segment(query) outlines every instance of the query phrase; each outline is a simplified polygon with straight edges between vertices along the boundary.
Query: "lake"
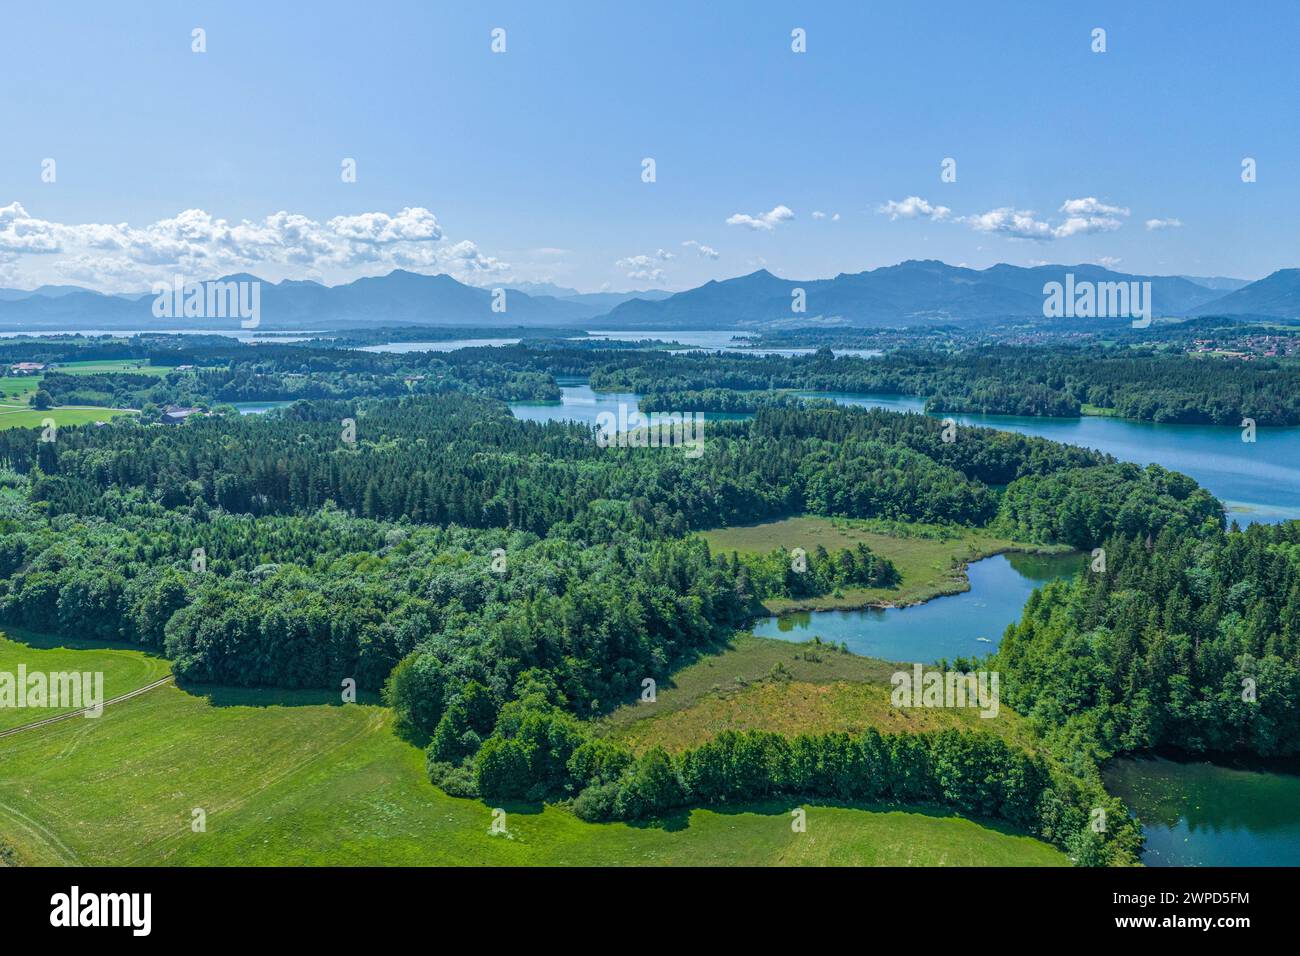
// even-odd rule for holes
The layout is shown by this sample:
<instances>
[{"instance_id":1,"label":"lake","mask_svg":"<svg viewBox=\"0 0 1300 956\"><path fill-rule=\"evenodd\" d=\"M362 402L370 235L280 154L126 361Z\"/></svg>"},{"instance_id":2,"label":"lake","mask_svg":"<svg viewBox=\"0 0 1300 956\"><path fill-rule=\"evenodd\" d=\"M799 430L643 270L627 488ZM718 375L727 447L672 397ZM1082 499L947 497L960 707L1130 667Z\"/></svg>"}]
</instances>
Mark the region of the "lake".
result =
<instances>
[{"instance_id":1,"label":"lake","mask_svg":"<svg viewBox=\"0 0 1300 956\"><path fill-rule=\"evenodd\" d=\"M290 401L265 401L261 402L239 402L233 403L233 407L235 407L241 415L246 415L263 414L277 408L286 407L294 403Z\"/></svg>"},{"instance_id":2,"label":"lake","mask_svg":"<svg viewBox=\"0 0 1300 956\"><path fill-rule=\"evenodd\" d=\"M1121 798L1142 822L1147 840L1142 862L1150 866L1300 866L1300 775L1235 767L1203 761L1172 760L1161 757L1125 757L1111 760L1104 770L1104 782L1111 793Z\"/></svg>"},{"instance_id":3,"label":"lake","mask_svg":"<svg viewBox=\"0 0 1300 956\"><path fill-rule=\"evenodd\" d=\"M532 421L570 421L596 426L601 413L608 412L614 415L616 423L626 420L619 412L620 405L626 406L627 414L637 411L641 395L629 392L594 392L586 383L572 384L575 380L556 377L563 396L559 402L533 402L511 403L510 408L517 419ZM726 421L743 420L751 416L741 413L705 412L706 421ZM635 425L645 424L637 419L628 423ZM673 411L691 411L688 409L677 409Z\"/></svg>"},{"instance_id":4,"label":"lake","mask_svg":"<svg viewBox=\"0 0 1300 956\"><path fill-rule=\"evenodd\" d=\"M1271 523L1300 518L1300 427L1258 429L1255 444L1242 443L1240 429L1228 426L1167 425L1091 416L1078 419L1056 419L1010 416L953 414L959 424L976 425L1016 432L1095 449L1143 465L1154 463L1190 475L1226 504L1229 519L1244 525L1256 521ZM563 396L559 403L521 403L510 406L518 418L537 421L570 420L594 424L601 411L617 412L620 402L635 408L640 396L635 393L597 393L579 379L561 380ZM806 396L828 398L844 405L923 413L924 401L912 396L801 392ZM709 420L742 419L744 415L709 415Z\"/></svg>"},{"instance_id":5,"label":"lake","mask_svg":"<svg viewBox=\"0 0 1300 956\"><path fill-rule=\"evenodd\" d=\"M1205 762L1176 762L1160 758L1123 758L1111 761L1105 772L1107 786L1140 816L1147 840L1143 861L1149 865L1300 865L1300 776L1227 767ZM1190 475L1228 505L1230 518L1242 523L1300 518L1300 428L1259 428L1255 445L1241 443L1239 428L1142 423L1113 418L1050 419L1007 416L954 415L959 423L992 427L1089 447L1141 464L1155 463ZM971 591L906 608L794 614L757 622L754 634L790 640L806 640L816 635L827 641L846 644L852 652L896 661L930 663L938 659L976 656L994 650L1007 625L1016 621L1031 591L1047 581L1074 573L1084 562L1083 556L1048 557L1006 553L968 566ZM634 393L598 394L577 380L569 380L561 403L512 407L518 417L536 420L579 420L594 424L596 415L623 402L633 407L640 397ZM842 404L922 413L924 402L911 396L819 393Z\"/></svg>"},{"instance_id":6,"label":"lake","mask_svg":"<svg viewBox=\"0 0 1300 956\"><path fill-rule=\"evenodd\" d=\"M521 338L478 338L476 339L452 339L440 341L394 342L377 345L357 347L359 351L382 353L446 352L465 348L488 347L500 347L518 344Z\"/></svg>"},{"instance_id":7,"label":"lake","mask_svg":"<svg viewBox=\"0 0 1300 956\"><path fill-rule=\"evenodd\" d=\"M235 339L246 344L272 343L284 344L308 341L320 333L308 331L297 333L266 333L238 328L210 329L179 329L119 330L91 329L65 330L39 329L0 331L0 338L69 336L78 335L85 337L109 336L123 338L139 335L185 335L222 336Z\"/></svg>"},{"instance_id":8,"label":"lake","mask_svg":"<svg viewBox=\"0 0 1300 956\"><path fill-rule=\"evenodd\" d=\"M1085 559L1081 554L1051 555L1006 553L971 563L967 569L971 590L909 607L839 611L797 612L761 620L751 629L755 635L799 642L811 640L815 636L837 645L844 643L852 653L893 661L929 664L942 659L981 656L995 650L1007 626L1016 622L1029 595L1045 582L1072 575L1084 567Z\"/></svg>"},{"instance_id":9,"label":"lake","mask_svg":"<svg viewBox=\"0 0 1300 956\"><path fill-rule=\"evenodd\" d=\"M692 349L668 350L673 354L696 349L758 355L799 356L811 354L817 349L809 347L775 348L759 348L745 344L752 334L727 330L639 330L623 331L595 330L589 332L587 338L609 341L634 342L649 340L677 343ZM846 355L864 358L880 357L882 351L874 349L834 349L834 353L837 357Z\"/></svg>"},{"instance_id":10,"label":"lake","mask_svg":"<svg viewBox=\"0 0 1300 956\"><path fill-rule=\"evenodd\" d=\"M1067 419L990 415L955 414L950 416L959 424L976 425L1021 433L1094 449L1143 465L1154 463L1187 474L1225 503L1229 519L1244 525L1256 521L1270 523L1300 518L1300 427L1258 427L1255 444L1242 442L1240 429L1228 426L1168 425L1097 416ZM803 392L808 396L829 398L844 405L923 413L924 400L909 396Z\"/></svg>"},{"instance_id":11,"label":"lake","mask_svg":"<svg viewBox=\"0 0 1300 956\"><path fill-rule=\"evenodd\" d=\"M641 395L629 392L595 392L586 384L565 384L571 380L557 379L563 393L560 402L536 402L514 403L510 407L516 418L529 421L572 421L595 426L599 415L603 412L610 412L618 419L619 405L625 405L629 411L637 410Z\"/></svg>"}]
</instances>

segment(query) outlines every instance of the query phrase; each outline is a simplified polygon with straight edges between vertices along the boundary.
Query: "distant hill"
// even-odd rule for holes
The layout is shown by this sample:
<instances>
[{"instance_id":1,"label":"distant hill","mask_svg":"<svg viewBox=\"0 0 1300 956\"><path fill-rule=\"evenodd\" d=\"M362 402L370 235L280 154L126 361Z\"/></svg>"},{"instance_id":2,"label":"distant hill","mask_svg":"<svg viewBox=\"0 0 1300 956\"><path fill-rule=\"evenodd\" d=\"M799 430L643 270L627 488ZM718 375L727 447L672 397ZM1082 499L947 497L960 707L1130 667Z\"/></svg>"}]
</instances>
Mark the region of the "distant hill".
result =
<instances>
[{"instance_id":1,"label":"distant hill","mask_svg":"<svg viewBox=\"0 0 1300 956\"><path fill-rule=\"evenodd\" d=\"M1255 317L1268 317L1292 320L1300 318L1300 269L1293 268L1280 270L1193 310L1192 315L1237 315Z\"/></svg>"},{"instance_id":2,"label":"distant hill","mask_svg":"<svg viewBox=\"0 0 1300 956\"><path fill-rule=\"evenodd\" d=\"M492 290L464 285L448 275L424 275L397 269L385 276L364 278L333 287L308 280L287 280L274 284L243 273L212 281L261 281L261 330L334 329L403 324L490 326L495 324L568 327L606 311L610 307L602 301L586 303L507 290L504 312L494 312ZM136 299L73 288L56 296L28 293L16 298L0 297L0 328L15 330L64 329L147 329L178 328L215 329L238 326L237 318L201 317L154 317L154 296L148 293Z\"/></svg>"},{"instance_id":3,"label":"distant hill","mask_svg":"<svg viewBox=\"0 0 1300 956\"><path fill-rule=\"evenodd\" d=\"M546 296L591 307L602 312L635 298L650 300L661 300L674 294L666 290L647 290L620 292L581 293L574 289L563 287L547 282L522 282L509 285L507 288L525 293L533 297Z\"/></svg>"},{"instance_id":4,"label":"distant hill","mask_svg":"<svg viewBox=\"0 0 1300 956\"><path fill-rule=\"evenodd\" d=\"M15 301L35 296L50 298L57 298L69 294L85 292L93 294L99 294L79 286L69 285L43 285L33 290L0 289L0 301Z\"/></svg>"},{"instance_id":5,"label":"distant hill","mask_svg":"<svg viewBox=\"0 0 1300 956\"><path fill-rule=\"evenodd\" d=\"M1223 292L1231 292L1250 284L1252 280L1224 277L1207 277L1185 275L1178 277L1210 289Z\"/></svg>"},{"instance_id":6,"label":"distant hill","mask_svg":"<svg viewBox=\"0 0 1300 956\"><path fill-rule=\"evenodd\" d=\"M936 260L909 260L897 265L821 280L792 280L779 278L764 270L727 280L714 281L659 301L632 300L615 307L604 320L612 327L643 328L722 328L791 319L792 291L804 289L808 320L838 318L855 325L899 326L932 323L990 322L1000 320L1042 317L1045 284L1050 281L1064 282L1068 273L1078 281L1110 282L1151 281L1154 315L1185 316L1194 308L1219 297L1221 293L1179 277L1160 277L1118 273L1093 264L1051 265L1027 268L1001 264L982 270L951 266Z\"/></svg>"},{"instance_id":7,"label":"distant hill","mask_svg":"<svg viewBox=\"0 0 1300 956\"><path fill-rule=\"evenodd\" d=\"M1124 274L1090 264L1022 267L1000 264L979 271L932 260L910 260L898 264L827 279L797 280L781 278L763 270L673 294L658 290L618 293L541 294L574 291L549 284L523 284L529 291L506 289L506 312L494 312L492 290L466 285L447 275L427 275L401 270L330 287L308 279L261 283L261 330L342 330L414 325L437 326L648 329L727 329L796 322L833 322L858 326L969 325L1042 318L1045 284L1073 275L1076 282L1151 282L1154 316L1182 317L1216 315L1293 319L1300 315L1300 269L1283 270L1228 292L1202 284L1241 281ZM58 286L29 291L0 289L0 329L23 330L238 328L237 317L154 317L152 294L106 295L77 287ZM792 292L803 289L807 311L792 312ZM243 274L213 281L260 281Z\"/></svg>"}]
</instances>

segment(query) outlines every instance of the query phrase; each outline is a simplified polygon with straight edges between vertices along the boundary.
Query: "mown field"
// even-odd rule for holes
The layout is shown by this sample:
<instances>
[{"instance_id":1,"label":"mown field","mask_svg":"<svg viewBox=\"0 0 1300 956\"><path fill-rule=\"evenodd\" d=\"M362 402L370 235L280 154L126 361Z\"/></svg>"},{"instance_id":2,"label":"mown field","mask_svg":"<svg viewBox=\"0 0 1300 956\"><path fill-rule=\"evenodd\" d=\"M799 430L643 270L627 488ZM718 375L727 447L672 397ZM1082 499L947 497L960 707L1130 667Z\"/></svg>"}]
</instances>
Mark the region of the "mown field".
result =
<instances>
[{"instance_id":1,"label":"mown field","mask_svg":"<svg viewBox=\"0 0 1300 956\"><path fill-rule=\"evenodd\" d=\"M50 637L12 628L0 632L0 671L16 675L19 664L25 665L27 672L99 672L104 674L104 695L106 699L121 695L170 674L170 664L165 658L149 654L137 647ZM0 731L62 713L72 708L0 708Z\"/></svg>"},{"instance_id":2,"label":"mown field","mask_svg":"<svg viewBox=\"0 0 1300 956\"><path fill-rule=\"evenodd\" d=\"M135 413L131 410L94 406L76 406L58 407L43 411L29 408L30 396L40 388L42 376L1 376L0 381L0 429L28 427L40 427L46 418L52 418L59 427L79 425L110 420L121 415ZM61 363L57 368L59 372L72 375L90 375L102 373L125 372L161 377L173 369L165 366L151 366L140 360L105 360Z\"/></svg>"},{"instance_id":3,"label":"mown field","mask_svg":"<svg viewBox=\"0 0 1300 956\"><path fill-rule=\"evenodd\" d=\"M797 610L851 609L880 604L903 606L967 590L969 586L963 568L965 563L1008 551L1067 550L1020 543L979 530L961 528L946 532L920 525L878 529L867 522L809 516L799 516L773 522L723 528L701 533L714 553L764 553L783 547L789 550L799 546L810 552L820 545L832 553L863 543L876 553L892 561L902 577L897 588L846 588L839 598L833 595L795 600L773 599L763 603L774 615Z\"/></svg>"},{"instance_id":4,"label":"mown field","mask_svg":"<svg viewBox=\"0 0 1300 956\"><path fill-rule=\"evenodd\" d=\"M320 693L182 688L168 684L107 709L98 720L69 720L0 740L0 836L23 864L423 865L427 864L586 865L1067 865L1067 858L1051 846L1001 827L959 818L942 809L807 804L807 833L790 831L790 806L774 804L683 813L656 825L586 824L560 806L506 805L507 835L490 834L492 808L480 801L449 798L426 782L423 752L392 734L389 710L372 703L341 705ZM192 831L193 809L206 810L206 830ZM832 666L860 667L861 658L846 658ZM114 648L87 654L120 654Z\"/></svg>"},{"instance_id":5,"label":"mown field","mask_svg":"<svg viewBox=\"0 0 1300 956\"><path fill-rule=\"evenodd\" d=\"M170 366L149 365L144 359L125 359L121 360L96 360L59 363L56 370L61 373L75 375L89 375L107 373L128 372L132 374L161 377L173 370Z\"/></svg>"},{"instance_id":6,"label":"mown field","mask_svg":"<svg viewBox=\"0 0 1300 956\"><path fill-rule=\"evenodd\" d=\"M0 376L0 402L11 403L26 403L30 395L36 391L40 380L39 376Z\"/></svg>"},{"instance_id":7,"label":"mown field","mask_svg":"<svg viewBox=\"0 0 1300 956\"><path fill-rule=\"evenodd\" d=\"M135 414L129 410L100 407L84 407L78 406L58 407L46 410L40 410L18 407L0 406L0 429L42 427L46 419L53 419L58 427L66 427L110 420L121 415Z\"/></svg>"},{"instance_id":8,"label":"mown field","mask_svg":"<svg viewBox=\"0 0 1300 956\"><path fill-rule=\"evenodd\" d=\"M982 718L977 709L927 708L902 709L891 706L889 676L903 666L843 653L827 645L793 643L742 634L723 653L700 660L677 673L670 686L657 688L656 703L626 704L602 720L602 730L640 753L656 745L675 753L698 745L724 731L766 730L787 735L829 732L859 733L873 726L882 733L920 732L946 729L991 730L1022 750L1037 750L1035 737L1022 718L1003 706L996 717Z\"/></svg>"}]
</instances>

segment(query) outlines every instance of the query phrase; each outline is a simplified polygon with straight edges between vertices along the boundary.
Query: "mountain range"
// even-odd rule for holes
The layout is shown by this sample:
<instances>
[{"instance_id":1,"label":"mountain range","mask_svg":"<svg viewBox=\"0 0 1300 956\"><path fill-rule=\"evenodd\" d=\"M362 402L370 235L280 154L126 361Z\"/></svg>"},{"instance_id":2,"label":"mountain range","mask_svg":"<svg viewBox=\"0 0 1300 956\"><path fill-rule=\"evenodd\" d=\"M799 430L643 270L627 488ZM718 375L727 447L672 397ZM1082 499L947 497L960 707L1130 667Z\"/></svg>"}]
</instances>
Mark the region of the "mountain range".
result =
<instances>
[{"instance_id":1,"label":"mountain range","mask_svg":"<svg viewBox=\"0 0 1300 956\"><path fill-rule=\"evenodd\" d=\"M1073 274L1074 282L1149 282L1154 317L1230 316L1300 320L1300 269L1283 269L1255 282L1219 277L1155 276L1121 273L1091 264L1022 267L1000 264L979 271L934 260L909 260L899 264L826 279L788 280L763 270L674 293L658 290L617 293L584 293L547 283L522 283L506 287L503 312L492 307L503 300L491 290L467 285L445 274L427 275L401 270L330 287L311 280L265 281L244 273L214 281L260 281L261 330L350 329L393 325L579 327L621 329L721 329L818 322L866 326L901 326L940 323L980 324L1043 318L1044 285ZM37 331L105 329L222 329L235 325L235 318L157 318L152 293L107 295L75 286L46 286L30 291L0 289L0 329ZM796 290L802 290L804 312L793 311Z\"/></svg>"},{"instance_id":2,"label":"mountain range","mask_svg":"<svg viewBox=\"0 0 1300 956\"><path fill-rule=\"evenodd\" d=\"M1248 291L1261 283L1244 283L1230 294L1181 276L1156 276L1119 273L1094 264L1046 265L1029 268L1000 264L979 271L932 260L908 260L897 265L826 279L804 281L779 278L764 270L731 279L710 282L658 302L633 300L614 307L606 318L611 326L700 328L758 324L782 321L841 321L854 325L901 326L937 323L982 323L1043 317L1044 287L1047 282L1065 283L1067 274L1076 282L1151 282L1152 315L1182 317L1215 313L1218 303L1225 302L1231 315L1237 303L1254 306ZM792 306L795 290L803 289L805 312L793 313ZM1268 303L1283 304L1281 289L1268 296ZM1300 280L1289 283L1300 292Z\"/></svg>"}]
</instances>

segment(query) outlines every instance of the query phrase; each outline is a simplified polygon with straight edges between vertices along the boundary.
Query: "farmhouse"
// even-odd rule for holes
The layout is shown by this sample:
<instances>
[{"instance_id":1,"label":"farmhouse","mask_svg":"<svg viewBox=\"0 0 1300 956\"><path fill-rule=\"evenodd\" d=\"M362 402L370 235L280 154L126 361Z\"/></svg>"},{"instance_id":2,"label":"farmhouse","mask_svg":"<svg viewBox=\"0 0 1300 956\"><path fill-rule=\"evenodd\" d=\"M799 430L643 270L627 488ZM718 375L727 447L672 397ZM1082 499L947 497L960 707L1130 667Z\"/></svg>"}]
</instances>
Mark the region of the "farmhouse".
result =
<instances>
[{"instance_id":1,"label":"farmhouse","mask_svg":"<svg viewBox=\"0 0 1300 956\"><path fill-rule=\"evenodd\" d=\"M30 362L20 362L10 366L10 372L14 375L34 375L42 373L47 367L46 363Z\"/></svg>"},{"instance_id":2,"label":"farmhouse","mask_svg":"<svg viewBox=\"0 0 1300 956\"><path fill-rule=\"evenodd\" d=\"M201 409L194 407L185 407L173 405L169 405L164 408L160 419L163 423L170 424L181 424L188 418L193 415L203 415Z\"/></svg>"}]
</instances>

